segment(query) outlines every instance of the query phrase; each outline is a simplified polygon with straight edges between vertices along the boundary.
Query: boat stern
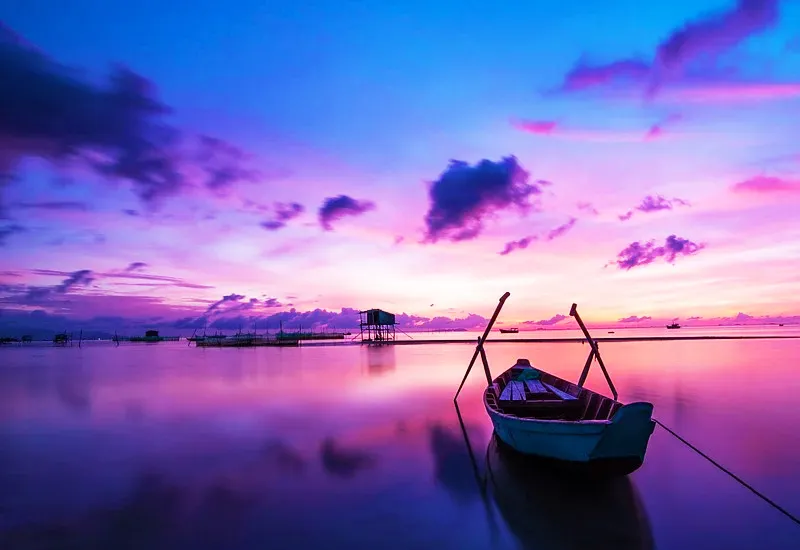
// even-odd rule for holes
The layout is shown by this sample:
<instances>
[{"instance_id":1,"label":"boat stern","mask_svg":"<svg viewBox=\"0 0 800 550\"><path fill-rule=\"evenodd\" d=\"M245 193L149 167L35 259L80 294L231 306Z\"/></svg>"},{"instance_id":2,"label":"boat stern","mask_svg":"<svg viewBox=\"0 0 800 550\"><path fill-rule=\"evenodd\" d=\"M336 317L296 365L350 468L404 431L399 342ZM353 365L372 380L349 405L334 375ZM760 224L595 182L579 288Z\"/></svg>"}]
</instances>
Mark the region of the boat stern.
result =
<instances>
[{"instance_id":1,"label":"boat stern","mask_svg":"<svg viewBox=\"0 0 800 550\"><path fill-rule=\"evenodd\" d=\"M630 458L643 462L649 439L656 425L652 418L653 404L645 402L636 402L622 406L614 415L594 449L590 454L590 460Z\"/></svg>"}]
</instances>

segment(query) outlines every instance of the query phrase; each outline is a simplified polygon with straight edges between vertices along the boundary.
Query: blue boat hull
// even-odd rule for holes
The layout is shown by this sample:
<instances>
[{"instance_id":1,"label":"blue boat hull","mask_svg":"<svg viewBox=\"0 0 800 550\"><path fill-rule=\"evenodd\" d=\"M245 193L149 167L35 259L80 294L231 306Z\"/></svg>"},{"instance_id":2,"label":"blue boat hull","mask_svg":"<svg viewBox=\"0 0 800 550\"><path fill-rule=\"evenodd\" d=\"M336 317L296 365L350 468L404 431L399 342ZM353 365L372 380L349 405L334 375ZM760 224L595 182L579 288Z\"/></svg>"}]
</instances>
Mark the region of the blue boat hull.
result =
<instances>
[{"instance_id":1,"label":"blue boat hull","mask_svg":"<svg viewBox=\"0 0 800 550\"><path fill-rule=\"evenodd\" d=\"M631 403L620 408L610 420L571 421L522 418L500 412L486 404L486 409L492 421L496 435L500 441L518 452L547 459L560 466L624 475L633 472L642 465L649 440L655 426L652 416L653 406L649 403Z\"/></svg>"}]
</instances>

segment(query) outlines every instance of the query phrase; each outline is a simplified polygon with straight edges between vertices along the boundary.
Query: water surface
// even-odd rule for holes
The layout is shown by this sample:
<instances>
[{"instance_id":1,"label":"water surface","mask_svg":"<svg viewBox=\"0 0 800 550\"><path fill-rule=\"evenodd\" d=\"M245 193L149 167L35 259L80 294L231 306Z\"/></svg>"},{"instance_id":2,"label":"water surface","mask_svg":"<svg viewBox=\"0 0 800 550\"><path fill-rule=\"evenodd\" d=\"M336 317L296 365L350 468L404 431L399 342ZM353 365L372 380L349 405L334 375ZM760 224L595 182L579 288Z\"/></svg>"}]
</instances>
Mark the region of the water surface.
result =
<instances>
[{"instance_id":1,"label":"water surface","mask_svg":"<svg viewBox=\"0 0 800 550\"><path fill-rule=\"evenodd\" d=\"M624 482L590 488L535 469L496 449L479 395L486 382L475 369L458 401L478 467L477 477L451 400L474 347L460 344L384 347L322 347L235 349L196 349L179 342L120 346L85 345L81 348L9 347L0 350L0 548L454 548L798 548L800 528L660 429L655 430L644 466ZM657 417L795 514L800 516L800 406L800 342L789 340L634 342L604 344L602 350L623 401L652 400ZM487 346L493 369L498 373L520 357L567 379L576 379L589 348L580 344L495 344ZM600 373L593 372L588 385L606 393Z\"/></svg>"}]
</instances>

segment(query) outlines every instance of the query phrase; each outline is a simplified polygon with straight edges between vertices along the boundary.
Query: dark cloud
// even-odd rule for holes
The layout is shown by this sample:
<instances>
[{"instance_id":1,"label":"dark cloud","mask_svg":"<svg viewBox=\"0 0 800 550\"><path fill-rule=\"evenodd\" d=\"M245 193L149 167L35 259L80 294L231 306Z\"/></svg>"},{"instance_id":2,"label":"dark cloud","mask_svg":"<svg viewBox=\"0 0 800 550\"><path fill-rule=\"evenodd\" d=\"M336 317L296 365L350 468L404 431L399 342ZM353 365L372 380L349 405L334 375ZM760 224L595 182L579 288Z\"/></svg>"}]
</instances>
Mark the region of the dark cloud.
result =
<instances>
[{"instance_id":1,"label":"dark cloud","mask_svg":"<svg viewBox=\"0 0 800 550\"><path fill-rule=\"evenodd\" d=\"M609 265L617 265L620 269L629 270L635 267L649 264L661 258L670 263L674 263L678 256L690 256L696 254L706 246L702 243L698 244L686 239L681 238L671 234L661 246L657 246L654 240L643 243L637 241L632 243L620 252L616 260Z\"/></svg>"},{"instance_id":2,"label":"dark cloud","mask_svg":"<svg viewBox=\"0 0 800 550\"><path fill-rule=\"evenodd\" d=\"M10 224L0 228L0 246L4 246L6 243L9 237L13 236L13 235L25 232L26 230L23 226L16 224Z\"/></svg>"},{"instance_id":3,"label":"dark cloud","mask_svg":"<svg viewBox=\"0 0 800 550\"><path fill-rule=\"evenodd\" d=\"M499 255L507 255L514 251L524 249L526 248L539 237L535 236L528 236L521 239L515 241L511 241L506 243L503 250L499 252Z\"/></svg>"},{"instance_id":4,"label":"dark cloud","mask_svg":"<svg viewBox=\"0 0 800 550\"><path fill-rule=\"evenodd\" d=\"M72 273L60 284L54 287L55 292L66 293L76 286L87 286L95 280L94 276L91 270L84 269Z\"/></svg>"},{"instance_id":5,"label":"dark cloud","mask_svg":"<svg viewBox=\"0 0 800 550\"><path fill-rule=\"evenodd\" d=\"M696 320L700 320L704 318L701 316L692 316L687 318L688 321Z\"/></svg>"},{"instance_id":6,"label":"dark cloud","mask_svg":"<svg viewBox=\"0 0 800 550\"><path fill-rule=\"evenodd\" d=\"M262 222L261 225L264 229L271 230L276 230L285 227L288 221L298 217L305 211L305 207L303 205L296 202L287 203L277 202L273 206L274 216L273 214L273 219Z\"/></svg>"},{"instance_id":7,"label":"dark cloud","mask_svg":"<svg viewBox=\"0 0 800 550\"><path fill-rule=\"evenodd\" d=\"M206 315L214 311L224 304L228 302L237 302L245 298L245 296L233 293L228 295L224 295L221 299L211 304L206 311Z\"/></svg>"},{"instance_id":8,"label":"dark cloud","mask_svg":"<svg viewBox=\"0 0 800 550\"><path fill-rule=\"evenodd\" d=\"M623 59L604 64L591 64L582 59L567 73L561 86L561 91L576 91L617 86L641 87L650 95L655 94L665 82L679 80L685 77L692 77L694 72L711 73L715 62L724 54L749 38L776 25L779 19L778 0L739 0L734 7L692 20L675 30L657 46L651 62L634 59ZM703 71L696 70L701 64Z\"/></svg>"},{"instance_id":9,"label":"dark cloud","mask_svg":"<svg viewBox=\"0 0 800 550\"><path fill-rule=\"evenodd\" d=\"M448 167L429 187L429 208L424 220L426 227L424 242L434 243L441 239L446 239L454 242L473 239L481 233L485 219L509 208L515 208L524 213L539 204L531 201L532 197L542 193L542 183L528 183L529 175L520 165L513 155L496 162L484 159L473 167L463 161L453 160Z\"/></svg>"},{"instance_id":10,"label":"dark cloud","mask_svg":"<svg viewBox=\"0 0 800 550\"><path fill-rule=\"evenodd\" d=\"M642 201L642 202L633 209L617 217L622 221L627 221L634 215L635 211L645 213L649 213L666 210L671 210L677 206L691 206L688 201L679 198L667 199L661 195L652 196L648 194Z\"/></svg>"},{"instance_id":11,"label":"dark cloud","mask_svg":"<svg viewBox=\"0 0 800 550\"><path fill-rule=\"evenodd\" d=\"M548 232L546 236L546 240L550 241L562 236L568 232L576 223L577 219L573 217L570 220L563 224L554 228Z\"/></svg>"},{"instance_id":12,"label":"dark cloud","mask_svg":"<svg viewBox=\"0 0 800 550\"><path fill-rule=\"evenodd\" d=\"M525 321L523 324L542 326L551 326L556 324L568 318L568 316L561 314L557 314L550 318L536 321Z\"/></svg>"},{"instance_id":13,"label":"dark cloud","mask_svg":"<svg viewBox=\"0 0 800 550\"><path fill-rule=\"evenodd\" d=\"M94 278L132 280L153 282L153 286L161 286L154 283L168 283L168 285L182 288L201 289L209 289L214 288L213 286L191 283L179 278L167 276L138 273L126 270L122 272L98 273L93 274ZM67 276L72 275L68 272L55 270L35 269L30 272L38 275L57 276ZM133 264L139 264L143 262L136 262ZM114 284L124 284L122 283L111 283ZM147 287L152 285L143 285Z\"/></svg>"},{"instance_id":14,"label":"dark cloud","mask_svg":"<svg viewBox=\"0 0 800 550\"><path fill-rule=\"evenodd\" d=\"M358 200L345 195L338 195L340 196L326 198L323 203L318 212L319 224L327 231L333 230L332 222L347 216L355 216L360 215L375 209L376 206L374 202L366 200Z\"/></svg>"},{"instance_id":15,"label":"dark cloud","mask_svg":"<svg viewBox=\"0 0 800 550\"><path fill-rule=\"evenodd\" d=\"M143 270L149 265L143 262L132 262L125 268L125 272L133 272Z\"/></svg>"},{"instance_id":16,"label":"dark cloud","mask_svg":"<svg viewBox=\"0 0 800 550\"><path fill-rule=\"evenodd\" d=\"M196 161L206 175L205 186L214 191L223 191L235 184L244 181L254 181L258 176L257 172L247 167L248 157L243 151L231 144L218 138L204 135L199 137L199 147L196 153Z\"/></svg>"},{"instance_id":17,"label":"dark cloud","mask_svg":"<svg viewBox=\"0 0 800 550\"><path fill-rule=\"evenodd\" d=\"M635 315L619 319L618 322L623 323L634 323L644 321L648 321L652 320L652 316L644 316L640 317Z\"/></svg>"},{"instance_id":18,"label":"dark cloud","mask_svg":"<svg viewBox=\"0 0 800 550\"><path fill-rule=\"evenodd\" d=\"M98 86L58 63L28 44L7 27L0 24L0 136L0 167L11 173L22 158L36 157L49 161L56 167L77 162L107 179L128 181L142 201L153 206L162 198L177 193L191 183L193 171L199 170L207 174L206 185L213 187L226 185L251 174L235 165L242 160L213 138L201 138L198 154L189 152L198 145L189 143L183 133L168 123L169 108L159 99L153 83L123 66L114 67L105 83Z\"/></svg>"}]
</instances>

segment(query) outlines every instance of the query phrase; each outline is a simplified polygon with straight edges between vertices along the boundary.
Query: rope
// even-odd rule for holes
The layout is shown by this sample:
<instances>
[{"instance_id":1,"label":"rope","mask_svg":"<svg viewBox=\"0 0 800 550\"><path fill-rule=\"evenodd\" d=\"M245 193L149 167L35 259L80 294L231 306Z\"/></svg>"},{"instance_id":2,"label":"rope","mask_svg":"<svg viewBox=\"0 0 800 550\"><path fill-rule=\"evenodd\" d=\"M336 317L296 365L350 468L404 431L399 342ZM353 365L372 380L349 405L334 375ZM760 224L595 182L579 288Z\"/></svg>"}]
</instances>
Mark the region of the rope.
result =
<instances>
[{"instance_id":1,"label":"rope","mask_svg":"<svg viewBox=\"0 0 800 550\"><path fill-rule=\"evenodd\" d=\"M691 449L746 488L794 522L800 526L800 519L782 507L729 470L704 453L658 420L654 419L657 424Z\"/></svg>"}]
</instances>

